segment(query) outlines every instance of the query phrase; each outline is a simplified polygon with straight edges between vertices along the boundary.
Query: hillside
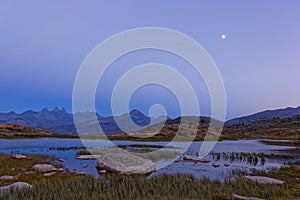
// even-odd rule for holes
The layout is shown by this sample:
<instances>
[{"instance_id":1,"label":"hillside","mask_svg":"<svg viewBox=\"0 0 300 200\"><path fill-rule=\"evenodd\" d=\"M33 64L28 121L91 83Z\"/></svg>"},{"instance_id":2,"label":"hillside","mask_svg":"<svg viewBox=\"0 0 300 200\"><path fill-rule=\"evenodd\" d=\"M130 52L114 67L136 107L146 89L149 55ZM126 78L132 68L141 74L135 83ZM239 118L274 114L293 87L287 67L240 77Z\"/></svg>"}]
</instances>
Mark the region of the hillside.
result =
<instances>
[{"instance_id":1,"label":"hillside","mask_svg":"<svg viewBox=\"0 0 300 200\"><path fill-rule=\"evenodd\" d=\"M239 135L245 137L269 138L280 139L296 139L300 138L300 115L296 115L296 116L285 118L277 118L265 120L261 120L246 124L229 125L223 130L224 134L229 135Z\"/></svg>"},{"instance_id":2,"label":"hillside","mask_svg":"<svg viewBox=\"0 0 300 200\"><path fill-rule=\"evenodd\" d=\"M44 129L31 127L19 125L13 124L0 124L0 136L49 136L54 134L49 131Z\"/></svg>"},{"instance_id":3,"label":"hillside","mask_svg":"<svg viewBox=\"0 0 300 200\"><path fill-rule=\"evenodd\" d=\"M226 124L222 131L221 139L248 138L254 138L285 139L300 139L300 115L291 117L287 118L277 118L266 120L261 120L253 122L246 124L230 125ZM127 135L135 136L142 135L150 137L153 139L158 140L172 139L180 128L182 136L189 136L193 131L197 130L196 140L202 140L206 135L208 128L210 118L206 117L182 117L171 120L167 120L166 124L159 124L153 125L149 127L138 132L134 132ZM213 127L211 129L211 133L215 132L220 129ZM183 122L180 124L181 120ZM199 125L196 123L199 122Z\"/></svg>"},{"instance_id":4,"label":"hillside","mask_svg":"<svg viewBox=\"0 0 300 200\"><path fill-rule=\"evenodd\" d=\"M262 120L266 120L276 118L285 118L292 117L296 115L300 115L300 105L299 107L293 108L289 107L282 109L268 110L260 112L250 115L232 119L227 121L226 124L230 125L239 124L246 124L257 121Z\"/></svg>"}]
</instances>

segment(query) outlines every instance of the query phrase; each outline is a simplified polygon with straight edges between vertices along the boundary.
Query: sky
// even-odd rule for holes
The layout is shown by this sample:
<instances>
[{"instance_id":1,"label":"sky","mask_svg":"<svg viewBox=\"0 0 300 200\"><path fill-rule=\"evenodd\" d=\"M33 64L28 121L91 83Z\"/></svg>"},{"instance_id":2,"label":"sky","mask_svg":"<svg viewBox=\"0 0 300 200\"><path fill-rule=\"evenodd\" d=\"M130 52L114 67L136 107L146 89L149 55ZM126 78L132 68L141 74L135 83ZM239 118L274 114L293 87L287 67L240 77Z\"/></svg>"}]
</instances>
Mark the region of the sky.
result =
<instances>
[{"instance_id":1,"label":"sky","mask_svg":"<svg viewBox=\"0 0 300 200\"><path fill-rule=\"evenodd\" d=\"M182 1L178 0L166 1L157 0L147 1L132 0L92 1L32 1L0 0L0 91L1 97L0 112L22 112L29 109L40 110L45 107L51 109L56 106L63 107L72 112L72 91L77 72L84 59L94 47L109 37L120 32L133 28L148 27L160 27L172 29L179 31L191 37L204 47L216 64L223 78L227 96L227 119L248 114L267 109L272 109L291 106L295 107L300 105L300 92L299 88L300 76L300 1L296 0L282 1L271 0L223 1ZM210 115L210 100L208 91L201 77L197 77L189 65L175 56L164 52L149 50L138 52L133 52L117 60L107 71L99 83L96 96L96 110L103 115L111 114L110 105L111 91L116 81L129 69L140 64L152 62L164 63L180 71L191 83L195 89L200 103L201 115ZM139 89L133 95L130 101L130 108L138 108L146 114L152 104L160 103L165 106L168 116L177 116L179 111L179 104L174 95L165 88L150 85ZM226 39L222 39L222 34L226 35Z\"/></svg>"}]
</instances>

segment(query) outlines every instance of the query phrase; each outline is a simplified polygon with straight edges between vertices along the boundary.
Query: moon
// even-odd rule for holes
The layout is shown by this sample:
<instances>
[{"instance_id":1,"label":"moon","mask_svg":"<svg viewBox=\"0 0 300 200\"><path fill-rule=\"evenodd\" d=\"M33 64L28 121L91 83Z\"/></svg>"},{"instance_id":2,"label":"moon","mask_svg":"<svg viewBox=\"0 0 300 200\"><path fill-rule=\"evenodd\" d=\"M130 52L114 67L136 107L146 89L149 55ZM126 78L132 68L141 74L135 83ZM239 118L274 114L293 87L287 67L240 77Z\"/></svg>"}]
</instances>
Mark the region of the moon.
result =
<instances>
[{"instance_id":1,"label":"moon","mask_svg":"<svg viewBox=\"0 0 300 200\"><path fill-rule=\"evenodd\" d=\"M226 39L226 35L224 34L222 34L221 37L221 39L224 39L222 40Z\"/></svg>"}]
</instances>

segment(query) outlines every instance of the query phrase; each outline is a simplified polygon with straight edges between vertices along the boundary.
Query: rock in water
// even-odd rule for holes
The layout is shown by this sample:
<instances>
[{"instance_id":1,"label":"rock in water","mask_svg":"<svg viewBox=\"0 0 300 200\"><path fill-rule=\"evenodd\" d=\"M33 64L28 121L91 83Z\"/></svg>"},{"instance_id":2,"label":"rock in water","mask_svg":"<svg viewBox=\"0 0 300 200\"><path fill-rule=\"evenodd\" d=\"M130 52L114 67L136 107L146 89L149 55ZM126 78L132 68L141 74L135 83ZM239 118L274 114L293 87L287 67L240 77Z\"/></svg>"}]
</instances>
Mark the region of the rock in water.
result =
<instances>
[{"instance_id":1,"label":"rock in water","mask_svg":"<svg viewBox=\"0 0 300 200\"><path fill-rule=\"evenodd\" d=\"M183 155L183 160L185 160L199 162L207 163L210 162L210 161L204 158L197 157L185 155L184 157Z\"/></svg>"},{"instance_id":2,"label":"rock in water","mask_svg":"<svg viewBox=\"0 0 300 200\"><path fill-rule=\"evenodd\" d=\"M49 164L37 164L33 166L32 169L34 171L45 173L47 173L57 171L57 170L58 169L53 166Z\"/></svg>"},{"instance_id":3,"label":"rock in water","mask_svg":"<svg viewBox=\"0 0 300 200\"><path fill-rule=\"evenodd\" d=\"M98 162L96 167L100 169L101 170L106 170L110 172L112 172L129 175L134 174L139 174L146 175L151 173L156 170L156 165L151 160L145 159L135 155L127 153L110 153L102 156L98 158Z\"/></svg>"},{"instance_id":4,"label":"rock in water","mask_svg":"<svg viewBox=\"0 0 300 200\"><path fill-rule=\"evenodd\" d=\"M213 163L212 166L216 168L220 166L218 163Z\"/></svg>"}]
</instances>

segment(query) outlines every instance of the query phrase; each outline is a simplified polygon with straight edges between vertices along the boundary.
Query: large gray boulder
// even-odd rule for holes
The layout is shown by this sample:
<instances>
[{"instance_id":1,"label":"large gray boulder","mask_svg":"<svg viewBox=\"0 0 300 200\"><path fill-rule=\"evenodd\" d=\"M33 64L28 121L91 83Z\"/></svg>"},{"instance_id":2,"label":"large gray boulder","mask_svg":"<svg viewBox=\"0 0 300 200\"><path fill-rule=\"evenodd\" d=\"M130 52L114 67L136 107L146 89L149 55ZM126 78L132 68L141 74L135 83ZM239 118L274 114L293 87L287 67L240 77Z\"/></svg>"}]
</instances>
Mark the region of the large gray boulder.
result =
<instances>
[{"instance_id":1,"label":"large gray boulder","mask_svg":"<svg viewBox=\"0 0 300 200\"><path fill-rule=\"evenodd\" d=\"M53 166L49 164L37 164L33 166L32 169L34 171L45 173L47 173L57 171L57 170L58 169Z\"/></svg>"},{"instance_id":2,"label":"large gray boulder","mask_svg":"<svg viewBox=\"0 0 300 200\"><path fill-rule=\"evenodd\" d=\"M107 170L108 172L112 172L129 175L134 174L140 174L144 175L149 174L156 170L156 165L150 160L128 153L109 153L99 157L98 158L98 162L96 166L98 169L103 170Z\"/></svg>"}]
</instances>

